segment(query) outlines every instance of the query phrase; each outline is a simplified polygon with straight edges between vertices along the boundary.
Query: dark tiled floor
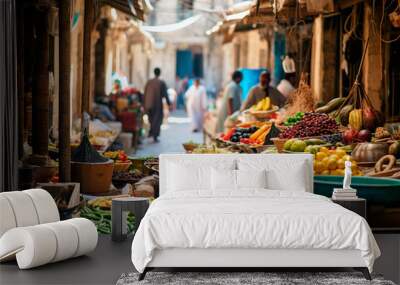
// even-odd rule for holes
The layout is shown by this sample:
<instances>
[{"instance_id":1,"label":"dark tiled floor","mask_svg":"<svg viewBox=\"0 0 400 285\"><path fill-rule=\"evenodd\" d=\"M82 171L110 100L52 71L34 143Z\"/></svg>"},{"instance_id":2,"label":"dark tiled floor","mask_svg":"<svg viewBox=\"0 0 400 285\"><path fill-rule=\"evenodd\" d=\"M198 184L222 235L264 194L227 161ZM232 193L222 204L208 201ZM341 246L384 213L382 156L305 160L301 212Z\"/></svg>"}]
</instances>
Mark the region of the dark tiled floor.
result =
<instances>
[{"instance_id":1,"label":"dark tiled floor","mask_svg":"<svg viewBox=\"0 0 400 285\"><path fill-rule=\"evenodd\" d=\"M111 235L100 235L98 245L95 251L86 256L82 256L77 258L46 265L37 268L26 270L19 270L16 262L9 262L0 265L0 285L23 284L103 284L115 284L122 273L135 271L130 258L132 237L121 243L111 242Z\"/></svg>"}]
</instances>

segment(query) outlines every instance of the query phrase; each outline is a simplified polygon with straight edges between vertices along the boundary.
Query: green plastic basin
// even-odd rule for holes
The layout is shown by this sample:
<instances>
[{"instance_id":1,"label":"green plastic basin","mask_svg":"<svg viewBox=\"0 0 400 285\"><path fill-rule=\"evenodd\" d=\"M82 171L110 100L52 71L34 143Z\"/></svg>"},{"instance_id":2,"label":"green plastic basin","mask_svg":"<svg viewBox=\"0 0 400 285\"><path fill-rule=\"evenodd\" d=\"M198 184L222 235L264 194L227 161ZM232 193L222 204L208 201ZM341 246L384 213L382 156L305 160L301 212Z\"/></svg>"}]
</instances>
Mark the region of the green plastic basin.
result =
<instances>
[{"instance_id":1,"label":"green plastic basin","mask_svg":"<svg viewBox=\"0 0 400 285\"><path fill-rule=\"evenodd\" d=\"M365 198L369 204L379 204L388 207L400 207L400 179L399 179L368 177L358 176L356 177L352 177L352 181L351 186L357 190L357 195L362 198ZM314 193L328 197L331 197L334 188L341 188L343 184L343 176L314 176Z\"/></svg>"}]
</instances>

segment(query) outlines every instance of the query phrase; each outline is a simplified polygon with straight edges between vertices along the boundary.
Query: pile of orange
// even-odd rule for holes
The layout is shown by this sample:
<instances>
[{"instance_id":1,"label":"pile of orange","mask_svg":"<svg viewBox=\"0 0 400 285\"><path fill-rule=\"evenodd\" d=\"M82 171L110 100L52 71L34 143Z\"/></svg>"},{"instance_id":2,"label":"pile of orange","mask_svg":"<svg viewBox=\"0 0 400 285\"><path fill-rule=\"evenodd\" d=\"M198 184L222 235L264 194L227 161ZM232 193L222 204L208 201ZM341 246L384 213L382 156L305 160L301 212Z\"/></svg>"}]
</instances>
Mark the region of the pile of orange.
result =
<instances>
[{"instance_id":1,"label":"pile of orange","mask_svg":"<svg viewBox=\"0 0 400 285\"><path fill-rule=\"evenodd\" d=\"M321 147L315 155L314 160L314 175L333 175L342 176L344 175L345 161L349 159L352 163L352 176L360 176L363 174L358 167L356 161L352 160L351 156L347 154L345 150L338 148L331 150L325 147Z\"/></svg>"}]
</instances>

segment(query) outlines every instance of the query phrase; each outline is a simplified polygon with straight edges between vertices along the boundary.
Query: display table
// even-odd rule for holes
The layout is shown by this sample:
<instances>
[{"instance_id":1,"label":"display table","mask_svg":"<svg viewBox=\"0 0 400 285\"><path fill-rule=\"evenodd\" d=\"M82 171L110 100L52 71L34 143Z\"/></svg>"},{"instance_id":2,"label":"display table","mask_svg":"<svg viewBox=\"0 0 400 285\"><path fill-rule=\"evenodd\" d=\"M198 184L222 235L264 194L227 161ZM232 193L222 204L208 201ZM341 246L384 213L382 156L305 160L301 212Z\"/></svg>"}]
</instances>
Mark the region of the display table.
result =
<instances>
[{"instance_id":1,"label":"display table","mask_svg":"<svg viewBox=\"0 0 400 285\"><path fill-rule=\"evenodd\" d=\"M112 241L124 241L127 237L127 218L128 212L133 213L135 217L136 231L149 206L149 198L133 197L122 197L120 198L116 198L112 200Z\"/></svg>"},{"instance_id":2,"label":"display table","mask_svg":"<svg viewBox=\"0 0 400 285\"><path fill-rule=\"evenodd\" d=\"M366 200L362 198L357 198L355 199L339 199L341 200L336 199L332 199L333 202L342 206L343 207L356 213L362 217L366 219L367 215L366 214Z\"/></svg>"}]
</instances>

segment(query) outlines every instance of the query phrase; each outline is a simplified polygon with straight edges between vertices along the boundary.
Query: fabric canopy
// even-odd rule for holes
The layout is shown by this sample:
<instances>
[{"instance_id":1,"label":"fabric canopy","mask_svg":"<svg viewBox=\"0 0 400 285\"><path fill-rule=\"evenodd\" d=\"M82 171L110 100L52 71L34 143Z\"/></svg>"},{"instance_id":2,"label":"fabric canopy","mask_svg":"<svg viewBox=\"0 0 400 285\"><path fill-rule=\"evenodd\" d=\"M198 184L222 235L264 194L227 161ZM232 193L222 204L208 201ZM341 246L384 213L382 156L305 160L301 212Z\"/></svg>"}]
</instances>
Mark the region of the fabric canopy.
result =
<instances>
[{"instance_id":1,"label":"fabric canopy","mask_svg":"<svg viewBox=\"0 0 400 285\"><path fill-rule=\"evenodd\" d=\"M153 26L141 26L141 30L148 31L146 32L164 33L177 31L185 28L195 23L200 20L203 16L201 15L197 15L190 17L177 23L163 25Z\"/></svg>"}]
</instances>

